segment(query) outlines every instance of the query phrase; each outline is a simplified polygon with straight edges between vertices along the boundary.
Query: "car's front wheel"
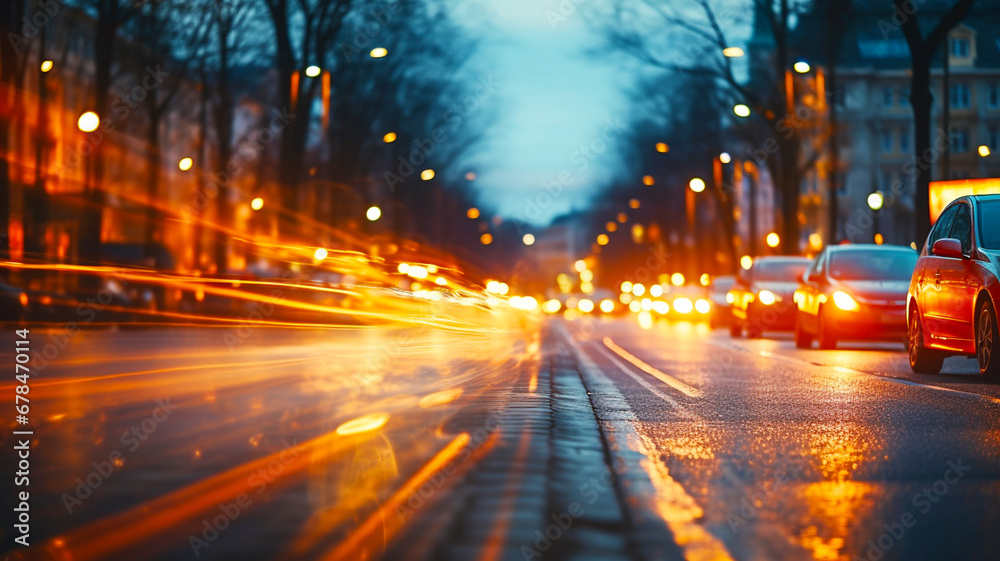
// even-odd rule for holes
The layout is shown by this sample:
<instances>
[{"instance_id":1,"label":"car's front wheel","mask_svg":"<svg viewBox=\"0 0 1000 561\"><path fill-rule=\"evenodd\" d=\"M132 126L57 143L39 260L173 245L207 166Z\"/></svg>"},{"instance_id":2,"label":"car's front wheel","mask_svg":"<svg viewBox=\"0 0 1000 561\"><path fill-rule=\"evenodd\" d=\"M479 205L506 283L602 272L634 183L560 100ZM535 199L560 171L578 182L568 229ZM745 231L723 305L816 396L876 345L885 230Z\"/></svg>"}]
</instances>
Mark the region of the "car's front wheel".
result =
<instances>
[{"instance_id":1,"label":"car's front wheel","mask_svg":"<svg viewBox=\"0 0 1000 561\"><path fill-rule=\"evenodd\" d=\"M993 378L1000 376L1000 357L997 346L1000 341L997 330L997 321L991 300L985 297L976 316L976 355L981 375Z\"/></svg>"},{"instance_id":2,"label":"car's front wheel","mask_svg":"<svg viewBox=\"0 0 1000 561\"><path fill-rule=\"evenodd\" d=\"M830 320L826 316L822 307L818 311L818 339L820 348L826 350L835 349L837 344L837 334Z\"/></svg>"},{"instance_id":3,"label":"car's front wheel","mask_svg":"<svg viewBox=\"0 0 1000 561\"><path fill-rule=\"evenodd\" d=\"M916 373L925 374L939 374L943 364L943 355L939 352L924 347L922 322L918 311L914 309L910 314L910 320L908 328L908 352L911 369Z\"/></svg>"},{"instance_id":4,"label":"car's front wheel","mask_svg":"<svg viewBox=\"0 0 1000 561\"><path fill-rule=\"evenodd\" d=\"M796 318L794 335L795 345L796 347L802 349L811 347L813 339L812 335L806 332L802 324L802 312L796 312Z\"/></svg>"}]
</instances>

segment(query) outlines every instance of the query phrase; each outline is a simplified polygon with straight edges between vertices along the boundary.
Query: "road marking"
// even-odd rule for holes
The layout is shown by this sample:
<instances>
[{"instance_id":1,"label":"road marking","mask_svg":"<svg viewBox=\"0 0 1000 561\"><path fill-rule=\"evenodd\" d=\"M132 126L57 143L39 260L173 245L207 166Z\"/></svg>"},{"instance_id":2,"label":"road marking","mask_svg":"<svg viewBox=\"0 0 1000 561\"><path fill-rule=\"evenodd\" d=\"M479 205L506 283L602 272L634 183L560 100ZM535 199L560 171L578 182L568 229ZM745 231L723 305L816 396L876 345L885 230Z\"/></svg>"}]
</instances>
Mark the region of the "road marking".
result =
<instances>
[{"instance_id":1,"label":"road marking","mask_svg":"<svg viewBox=\"0 0 1000 561\"><path fill-rule=\"evenodd\" d=\"M922 383L900 378L887 374L883 375L837 365L829 365L813 362L808 360L763 350L756 350L737 344L727 345L705 338L705 342L711 345L728 350L737 350L764 357L787 362L831 369L841 373L869 376L891 383L922 388L949 393L961 398L985 401L996 404L1000 404L1000 399L987 395L963 391L931 384Z\"/></svg>"},{"instance_id":2,"label":"road marking","mask_svg":"<svg viewBox=\"0 0 1000 561\"><path fill-rule=\"evenodd\" d=\"M617 345L608 337L604 337L603 342L606 347L639 369L651 375L675 389L690 397L702 397L705 393L701 390L693 387L655 368L636 357Z\"/></svg>"},{"instance_id":3,"label":"road marking","mask_svg":"<svg viewBox=\"0 0 1000 561\"><path fill-rule=\"evenodd\" d=\"M632 378L649 391L667 403L685 418L693 418L692 414L678 402L658 389L645 378L637 374L625 363L620 360L614 355L608 352L606 349L595 344L594 348L601 352L607 358L611 361L623 372Z\"/></svg>"},{"instance_id":4,"label":"road marking","mask_svg":"<svg viewBox=\"0 0 1000 561\"><path fill-rule=\"evenodd\" d=\"M611 454L626 468L625 473L615 472L626 481L622 487L627 509L635 509L642 516L658 516L670 531L670 540L683 551L685 559L703 561L733 561L723 541L703 525L704 511L694 498L685 490L682 484L671 476L653 440L640 433L635 413L627 404L627 418L604 419L599 408L594 408L600 422L613 426L613 439L619 445L611 447ZM596 382L609 385L607 393L612 394L615 401L625 402L624 396L600 366L578 348L581 374L587 387ZM595 344L594 348L598 349L630 376L652 392L687 413L671 399L652 387L646 379L634 373L613 355ZM640 474L645 474L655 493L634 491L643 487ZM656 552L658 544L655 539L645 546Z\"/></svg>"}]
</instances>

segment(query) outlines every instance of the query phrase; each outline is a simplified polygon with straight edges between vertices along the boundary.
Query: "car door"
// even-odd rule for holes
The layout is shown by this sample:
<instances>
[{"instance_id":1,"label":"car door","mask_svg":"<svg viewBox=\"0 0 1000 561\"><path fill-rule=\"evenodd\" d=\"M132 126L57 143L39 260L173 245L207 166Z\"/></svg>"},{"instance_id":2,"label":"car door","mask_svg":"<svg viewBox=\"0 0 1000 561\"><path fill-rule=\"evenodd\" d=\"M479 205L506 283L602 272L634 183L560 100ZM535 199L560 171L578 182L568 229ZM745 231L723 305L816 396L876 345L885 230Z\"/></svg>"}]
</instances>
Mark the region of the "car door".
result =
<instances>
[{"instance_id":1,"label":"car door","mask_svg":"<svg viewBox=\"0 0 1000 561\"><path fill-rule=\"evenodd\" d=\"M942 314L940 293L941 289L940 274L943 258L933 254L933 243L948 236L959 208L957 204L952 204L940 215L927 240L926 255L922 255L914 272L914 277L916 281L915 296L920 313L923 320L923 328L927 336L936 341L939 337L944 335L943 326L944 318Z\"/></svg>"},{"instance_id":2,"label":"car door","mask_svg":"<svg viewBox=\"0 0 1000 561\"><path fill-rule=\"evenodd\" d=\"M975 292L969 289L970 263L969 257L972 251L972 218L971 205L964 201L957 205L958 210L948 237L961 241L963 257L940 257L938 268L934 275L940 278L940 289L937 293L939 314L943 321L940 333L949 340L949 346L964 347L973 339L973 313Z\"/></svg>"}]
</instances>

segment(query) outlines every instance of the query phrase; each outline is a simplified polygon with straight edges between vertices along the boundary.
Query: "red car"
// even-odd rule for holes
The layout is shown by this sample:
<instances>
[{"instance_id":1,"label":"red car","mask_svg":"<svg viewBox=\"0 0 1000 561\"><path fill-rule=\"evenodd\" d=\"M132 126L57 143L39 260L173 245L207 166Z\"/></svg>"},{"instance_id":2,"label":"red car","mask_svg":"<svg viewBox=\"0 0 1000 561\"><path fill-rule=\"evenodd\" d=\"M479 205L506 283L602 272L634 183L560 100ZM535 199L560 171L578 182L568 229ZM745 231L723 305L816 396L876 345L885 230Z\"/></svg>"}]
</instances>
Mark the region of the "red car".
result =
<instances>
[{"instance_id":1,"label":"red car","mask_svg":"<svg viewBox=\"0 0 1000 561\"><path fill-rule=\"evenodd\" d=\"M798 280L811 262L808 258L793 256L767 256L754 259L753 263L749 270L741 270L732 288L728 293L731 297L731 314L730 333L732 337L739 338L745 330L749 338L759 338L766 331L792 331L795 327L797 308L793 300L794 293L798 286Z\"/></svg>"},{"instance_id":2,"label":"red car","mask_svg":"<svg viewBox=\"0 0 1000 561\"><path fill-rule=\"evenodd\" d=\"M796 347L809 348L815 338L821 349L833 349L839 340L889 340L902 341L906 333L905 307L907 290L918 255L911 247L870 244L828 246L816 258L804 274L799 288L795 294L798 311L795 333Z\"/></svg>"},{"instance_id":3,"label":"red car","mask_svg":"<svg viewBox=\"0 0 1000 561\"><path fill-rule=\"evenodd\" d=\"M961 196L946 207L931 230L912 276L907 296L908 349L910 365L916 373L939 373L944 357L958 355L976 356L981 375L994 377L1000 374L1000 336L998 332L996 302L1000 301L1000 195Z\"/></svg>"}]
</instances>

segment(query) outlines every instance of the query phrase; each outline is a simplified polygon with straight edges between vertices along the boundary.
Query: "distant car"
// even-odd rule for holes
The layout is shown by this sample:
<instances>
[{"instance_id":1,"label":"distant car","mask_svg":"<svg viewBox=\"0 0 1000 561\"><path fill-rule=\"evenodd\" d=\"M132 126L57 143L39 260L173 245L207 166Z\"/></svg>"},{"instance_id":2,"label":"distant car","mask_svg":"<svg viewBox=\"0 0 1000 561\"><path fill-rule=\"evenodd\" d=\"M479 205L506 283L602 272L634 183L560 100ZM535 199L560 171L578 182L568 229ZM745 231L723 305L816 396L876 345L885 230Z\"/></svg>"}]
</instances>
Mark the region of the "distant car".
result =
<instances>
[{"instance_id":1,"label":"distant car","mask_svg":"<svg viewBox=\"0 0 1000 561\"><path fill-rule=\"evenodd\" d=\"M809 348L814 340L818 340L821 349L833 349L839 340L903 340L906 334L906 296L910 279L918 258L917 252L909 247L866 244L829 246L820 253L805 272L795 296L798 311L795 332L795 343L798 348Z\"/></svg>"},{"instance_id":2,"label":"distant car","mask_svg":"<svg viewBox=\"0 0 1000 561\"><path fill-rule=\"evenodd\" d=\"M705 287L698 285L669 286L669 291L663 294L663 299L669 304L668 318L678 320L697 322L706 321L709 317L712 306Z\"/></svg>"},{"instance_id":3,"label":"distant car","mask_svg":"<svg viewBox=\"0 0 1000 561\"><path fill-rule=\"evenodd\" d=\"M958 197L943 210L928 236L911 279L907 296L908 351L911 368L918 373L939 373L944 357L954 355L975 356L981 375L993 377L1000 375L1000 334L997 322L997 303L1000 297L1000 195Z\"/></svg>"},{"instance_id":4,"label":"distant car","mask_svg":"<svg viewBox=\"0 0 1000 561\"><path fill-rule=\"evenodd\" d=\"M718 327L729 325L731 314L730 305L727 296L735 283L737 277L730 275L726 275L713 278L708 288L708 299L711 305L711 309L709 317L710 327L714 329Z\"/></svg>"},{"instance_id":5,"label":"distant car","mask_svg":"<svg viewBox=\"0 0 1000 561\"><path fill-rule=\"evenodd\" d=\"M742 270L729 293L732 297L730 323L730 333L732 337L741 337L744 330L749 338L758 338L766 331L793 331L797 310L793 298L799 279L810 263L809 258L790 256L767 256L755 259L749 269Z\"/></svg>"}]
</instances>

